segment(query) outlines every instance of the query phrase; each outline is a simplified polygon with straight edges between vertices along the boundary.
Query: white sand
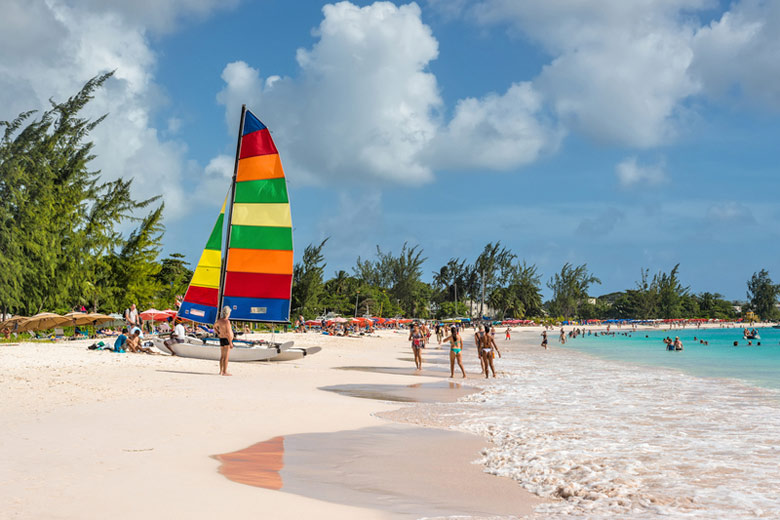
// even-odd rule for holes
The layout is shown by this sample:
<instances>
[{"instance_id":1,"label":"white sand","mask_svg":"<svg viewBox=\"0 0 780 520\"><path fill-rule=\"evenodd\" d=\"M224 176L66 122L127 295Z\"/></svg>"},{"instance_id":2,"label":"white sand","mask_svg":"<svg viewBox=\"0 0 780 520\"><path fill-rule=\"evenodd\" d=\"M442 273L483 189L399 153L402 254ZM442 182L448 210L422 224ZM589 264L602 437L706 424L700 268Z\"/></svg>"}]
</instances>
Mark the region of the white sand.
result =
<instances>
[{"instance_id":1,"label":"white sand","mask_svg":"<svg viewBox=\"0 0 780 520\"><path fill-rule=\"evenodd\" d=\"M334 338L312 333L277 335L278 340L294 339L299 346L321 345L324 351L298 361L282 363L231 363L232 377L217 377L218 363L159 355L123 354L86 350L87 341L0 346L0 429L3 433L0 451L0 516L7 518L156 518L173 515L180 518L268 518L281 519L322 518L393 518L391 514L372 509L362 509L234 483L217 473L218 462L209 455L232 452L279 435L348 430L389 424L373 414L399 408L399 404L351 397L318 390L318 386L352 384L409 384L442 379L412 375L412 363L398 360L409 356L405 333L384 332L379 338ZM332 369L344 365L408 367L410 375Z\"/></svg>"}]
</instances>

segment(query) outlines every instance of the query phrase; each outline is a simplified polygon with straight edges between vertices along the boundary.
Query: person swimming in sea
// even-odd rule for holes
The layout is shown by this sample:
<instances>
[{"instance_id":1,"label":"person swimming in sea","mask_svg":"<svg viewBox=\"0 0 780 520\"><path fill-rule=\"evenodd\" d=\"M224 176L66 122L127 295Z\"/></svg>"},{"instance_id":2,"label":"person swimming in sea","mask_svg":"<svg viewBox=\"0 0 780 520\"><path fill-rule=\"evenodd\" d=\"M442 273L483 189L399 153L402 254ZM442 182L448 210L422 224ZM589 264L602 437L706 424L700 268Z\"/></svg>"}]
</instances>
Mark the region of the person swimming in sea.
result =
<instances>
[{"instance_id":1,"label":"person swimming in sea","mask_svg":"<svg viewBox=\"0 0 780 520\"><path fill-rule=\"evenodd\" d=\"M462 354L463 344L462 339L459 334L457 328L453 326L450 329L450 335L443 339L443 342L449 341L451 346L449 355L451 372L451 378L454 378L454 367L456 361L462 373L463 378L467 378L464 367L462 363Z\"/></svg>"}]
</instances>

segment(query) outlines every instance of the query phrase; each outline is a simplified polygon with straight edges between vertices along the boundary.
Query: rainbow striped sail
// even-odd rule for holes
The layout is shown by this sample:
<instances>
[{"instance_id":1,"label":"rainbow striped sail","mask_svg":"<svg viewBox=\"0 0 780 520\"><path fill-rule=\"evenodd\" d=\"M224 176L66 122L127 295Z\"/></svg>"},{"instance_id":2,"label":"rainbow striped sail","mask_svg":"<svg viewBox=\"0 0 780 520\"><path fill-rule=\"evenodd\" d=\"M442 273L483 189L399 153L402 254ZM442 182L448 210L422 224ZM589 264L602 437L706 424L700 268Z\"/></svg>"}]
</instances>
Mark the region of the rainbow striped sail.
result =
<instances>
[{"instance_id":1,"label":"rainbow striped sail","mask_svg":"<svg viewBox=\"0 0 780 520\"><path fill-rule=\"evenodd\" d=\"M286 182L279 155L268 129L257 117L243 106L228 216L226 254L218 257L211 252L215 240L221 245L222 213L199 263L179 312L182 317L203 323L214 323L218 309L224 305L231 308L231 319L242 321L289 322L293 264L292 225ZM211 290L207 302L203 290L217 288L216 301ZM216 259L221 267L215 286L214 269ZM203 274L198 273L203 261ZM220 235L215 239L218 226Z\"/></svg>"},{"instance_id":2,"label":"rainbow striped sail","mask_svg":"<svg viewBox=\"0 0 780 520\"><path fill-rule=\"evenodd\" d=\"M220 278L221 278L224 216L228 195L226 197L220 213L194 272L191 281L177 315L183 318L201 323L208 324L214 323L218 314Z\"/></svg>"}]
</instances>

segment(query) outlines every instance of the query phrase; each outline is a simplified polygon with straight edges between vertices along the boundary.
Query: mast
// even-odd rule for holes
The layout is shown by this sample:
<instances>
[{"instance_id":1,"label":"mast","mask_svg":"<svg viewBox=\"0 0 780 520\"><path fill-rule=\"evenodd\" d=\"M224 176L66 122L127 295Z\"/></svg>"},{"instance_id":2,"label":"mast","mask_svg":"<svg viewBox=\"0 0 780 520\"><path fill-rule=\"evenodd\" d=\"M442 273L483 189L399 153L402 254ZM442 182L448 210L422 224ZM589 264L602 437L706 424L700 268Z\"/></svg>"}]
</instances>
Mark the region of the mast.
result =
<instances>
[{"instance_id":1,"label":"mast","mask_svg":"<svg viewBox=\"0 0 780 520\"><path fill-rule=\"evenodd\" d=\"M233 210L233 206L235 197L236 181L243 134L246 110L246 106L244 103L242 106L240 122L238 133L233 175L232 179L230 195L230 209L228 213L228 218L226 238L224 246L221 265L218 303L217 312L218 317L220 313L223 305L224 288L227 263L227 258L229 247L231 234Z\"/></svg>"}]
</instances>

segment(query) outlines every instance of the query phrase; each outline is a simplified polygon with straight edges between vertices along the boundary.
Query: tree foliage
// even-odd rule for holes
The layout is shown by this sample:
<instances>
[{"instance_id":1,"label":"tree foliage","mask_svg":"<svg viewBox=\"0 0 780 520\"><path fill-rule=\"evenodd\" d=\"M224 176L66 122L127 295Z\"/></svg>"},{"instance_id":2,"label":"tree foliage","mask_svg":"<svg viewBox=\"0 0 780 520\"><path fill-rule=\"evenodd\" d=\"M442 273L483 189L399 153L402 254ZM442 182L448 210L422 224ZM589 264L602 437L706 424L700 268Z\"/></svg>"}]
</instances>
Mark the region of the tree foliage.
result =
<instances>
[{"instance_id":1,"label":"tree foliage","mask_svg":"<svg viewBox=\"0 0 780 520\"><path fill-rule=\"evenodd\" d=\"M757 273L754 273L751 278L747 283L747 294L752 310L763 320L767 320L775 318L778 312L775 306L780 292L780 285L774 284L766 270L763 269Z\"/></svg>"},{"instance_id":2,"label":"tree foliage","mask_svg":"<svg viewBox=\"0 0 780 520\"><path fill-rule=\"evenodd\" d=\"M558 315L568 318L575 317L578 310L582 304L587 303L589 287L595 283L600 283L599 279L587 270L587 264L583 264L576 267L567 262L562 268L560 272L553 275L546 285L554 292L552 298L548 305L551 314Z\"/></svg>"},{"instance_id":3,"label":"tree foliage","mask_svg":"<svg viewBox=\"0 0 780 520\"><path fill-rule=\"evenodd\" d=\"M139 212L155 202L156 198L136 202L131 195L131 180L101 181L101 172L91 170L89 165L94 157L90 133L106 116L91 120L80 115L95 93L113 74L109 73L91 78L78 93L62 103L51 101L51 108L39 115L36 111L24 112L12 121L0 122L3 131L0 146L0 301L3 309L22 314L32 314L45 310L66 311L76 305L89 305L95 310L111 310L131 298L138 298L138 304L151 304L158 297L156 281L145 279L161 270L157 259L162 233L162 205L145 217L137 217ZM119 229L133 220L140 226L125 239Z\"/></svg>"}]
</instances>

